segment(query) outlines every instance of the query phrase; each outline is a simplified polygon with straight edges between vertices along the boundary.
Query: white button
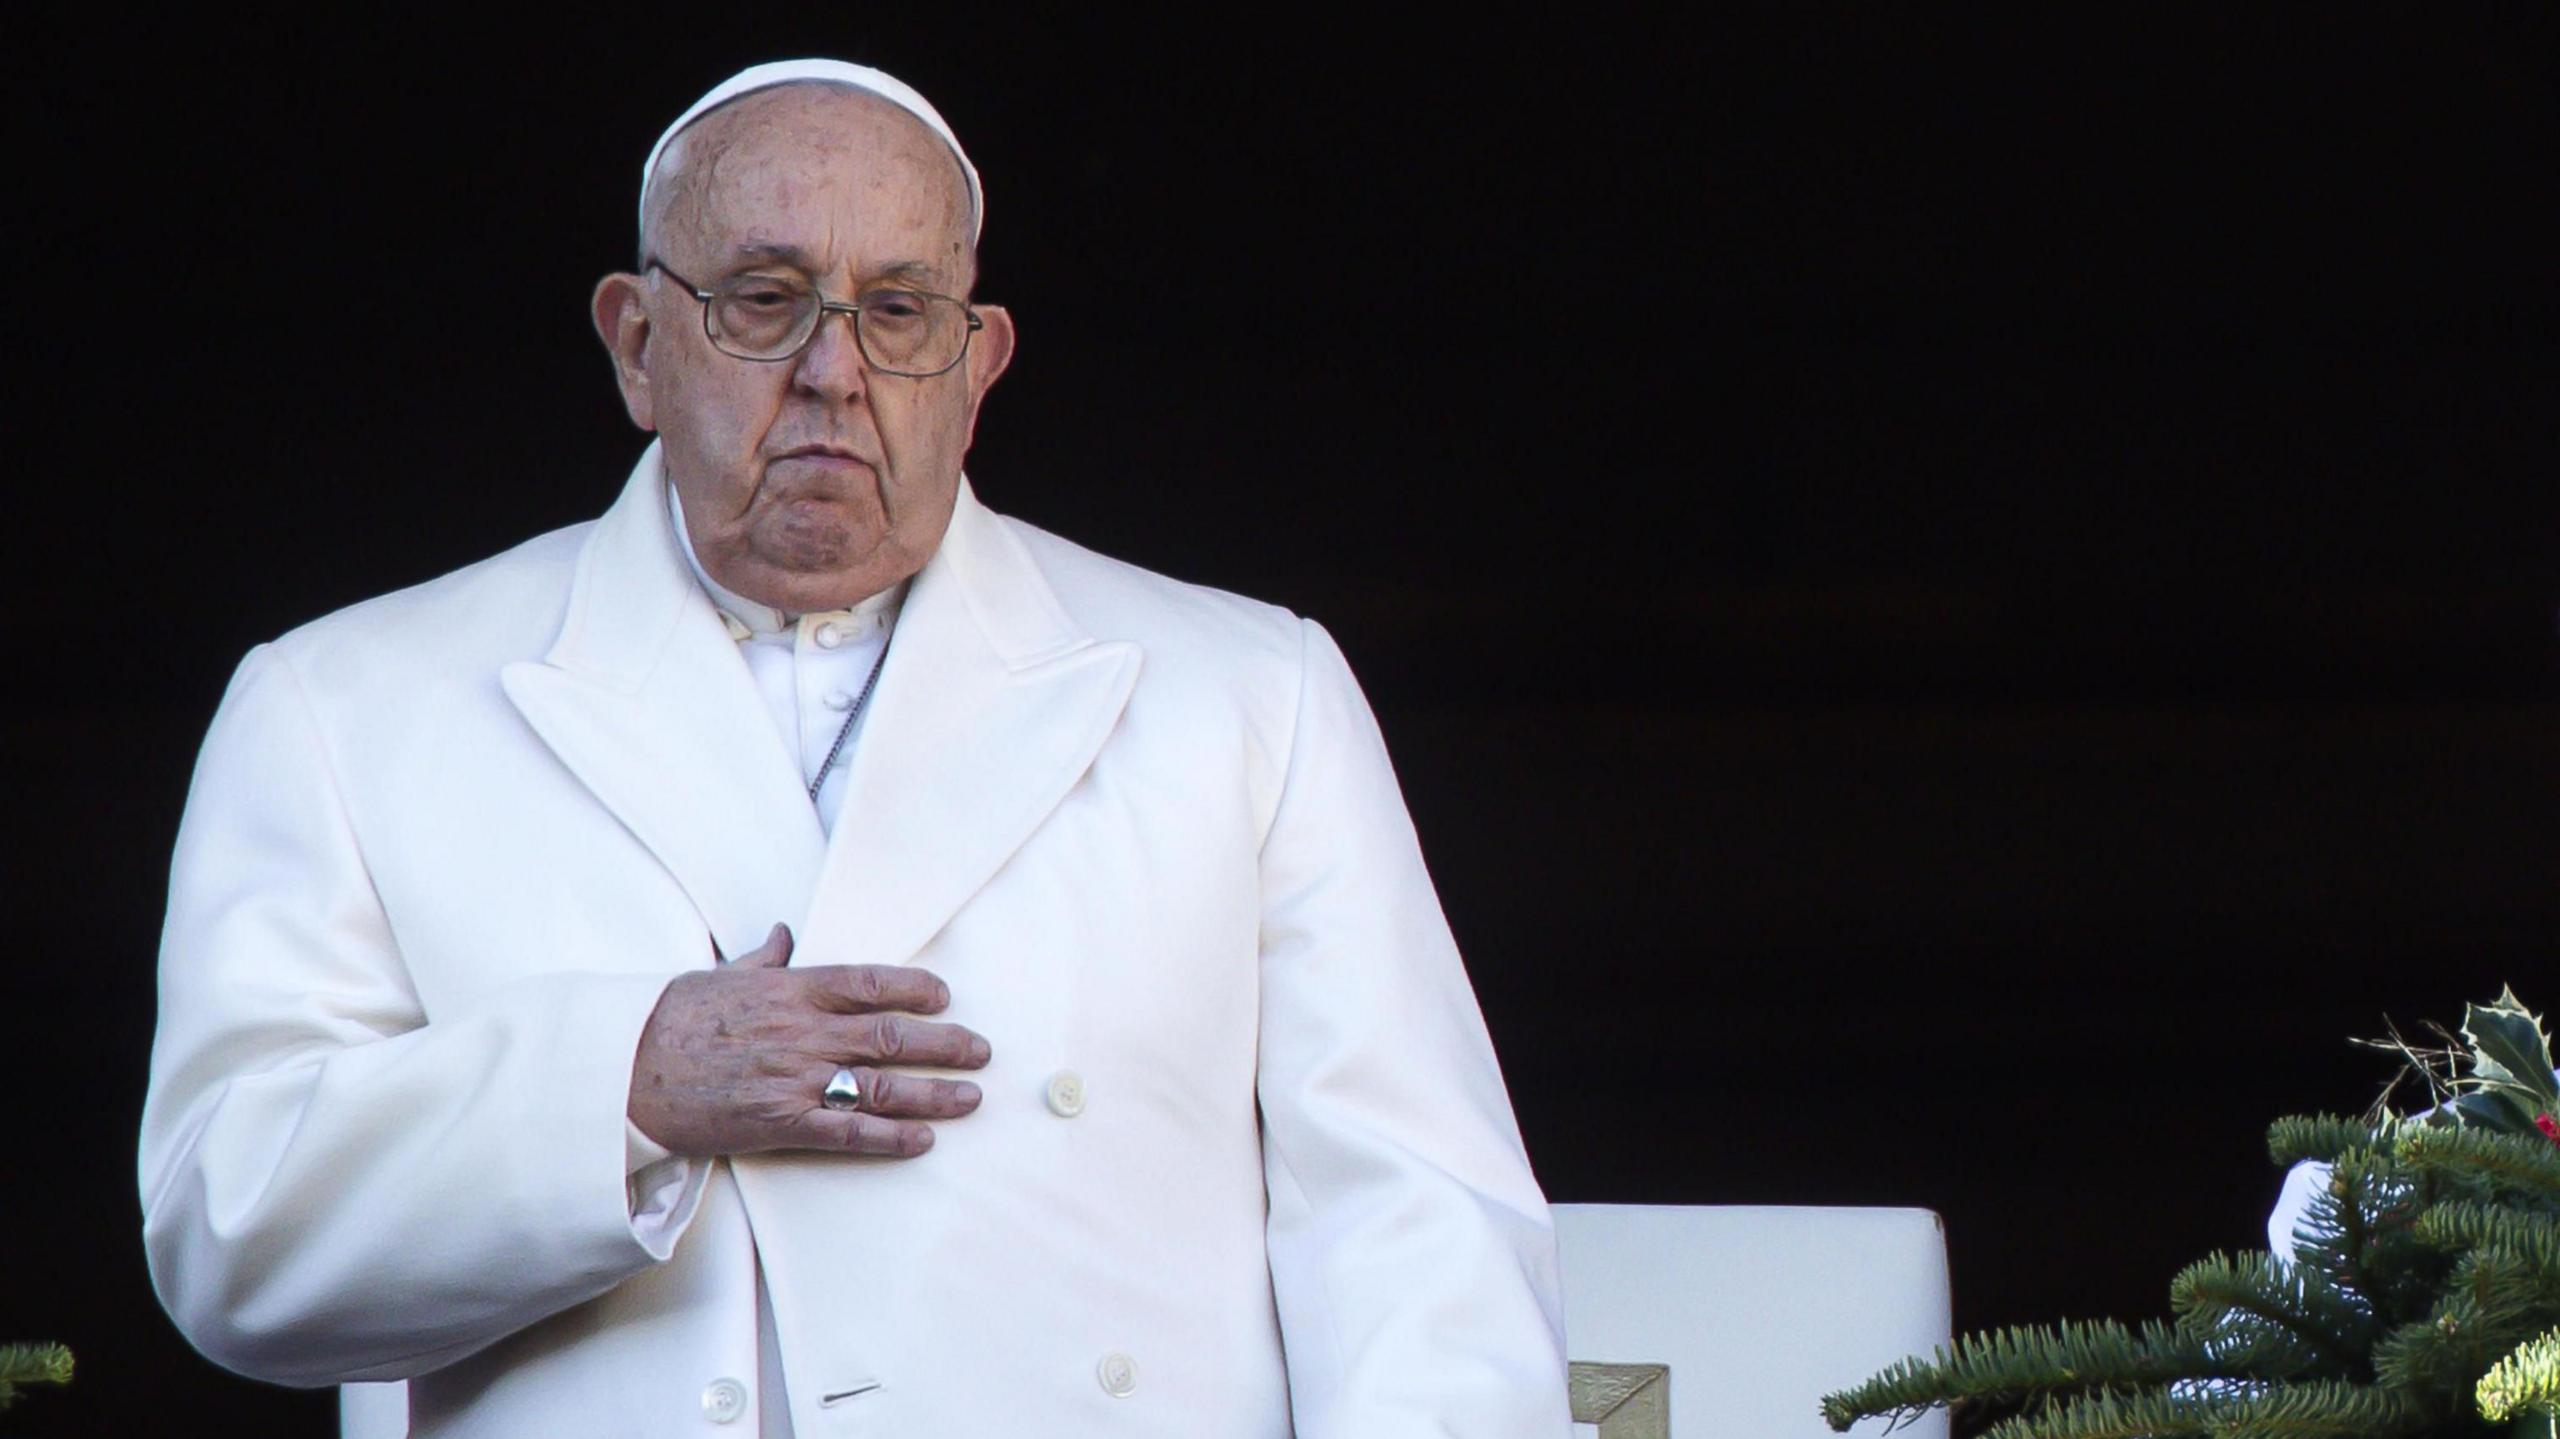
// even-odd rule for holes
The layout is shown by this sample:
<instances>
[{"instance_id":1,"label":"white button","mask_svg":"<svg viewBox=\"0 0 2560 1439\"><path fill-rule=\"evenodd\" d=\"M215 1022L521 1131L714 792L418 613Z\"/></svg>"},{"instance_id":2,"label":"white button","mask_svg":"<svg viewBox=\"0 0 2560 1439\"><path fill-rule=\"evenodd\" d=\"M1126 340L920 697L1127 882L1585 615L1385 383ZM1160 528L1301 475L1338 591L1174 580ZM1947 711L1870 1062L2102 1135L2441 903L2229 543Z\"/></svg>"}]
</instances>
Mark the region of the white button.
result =
<instances>
[{"instance_id":1,"label":"white button","mask_svg":"<svg viewBox=\"0 0 2560 1439\"><path fill-rule=\"evenodd\" d=\"M1062 1070L1052 1076L1046 1085L1046 1102L1052 1112L1061 1117L1073 1117L1081 1113L1085 1104L1085 1089L1081 1077L1073 1070ZM1125 1362L1125 1356L1113 1356L1121 1359Z\"/></svg>"},{"instance_id":2,"label":"white button","mask_svg":"<svg viewBox=\"0 0 2560 1439\"><path fill-rule=\"evenodd\" d=\"M1102 1388L1113 1397L1125 1397L1134 1391L1137 1381L1134 1361L1124 1353L1114 1352L1104 1356L1097 1367L1097 1376Z\"/></svg>"},{"instance_id":3,"label":"white button","mask_svg":"<svg viewBox=\"0 0 2560 1439\"><path fill-rule=\"evenodd\" d=\"M845 627L835 622L820 625L814 632L815 642L822 648L831 649L839 647L848 636Z\"/></svg>"},{"instance_id":4,"label":"white button","mask_svg":"<svg viewBox=\"0 0 2560 1439\"><path fill-rule=\"evenodd\" d=\"M713 1423L726 1424L736 1421L745 1413L748 1397L747 1388L737 1379L724 1377L713 1381L702 1391L701 1402L705 1417Z\"/></svg>"},{"instance_id":5,"label":"white button","mask_svg":"<svg viewBox=\"0 0 2560 1439\"><path fill-rule=\"evenodd\" d=\"M822 702L826 708L832 711L841 712L849 710L853 702L853 697L849 693L841 691L832 691L823 696Z\"/></svg>"}]
</instances>

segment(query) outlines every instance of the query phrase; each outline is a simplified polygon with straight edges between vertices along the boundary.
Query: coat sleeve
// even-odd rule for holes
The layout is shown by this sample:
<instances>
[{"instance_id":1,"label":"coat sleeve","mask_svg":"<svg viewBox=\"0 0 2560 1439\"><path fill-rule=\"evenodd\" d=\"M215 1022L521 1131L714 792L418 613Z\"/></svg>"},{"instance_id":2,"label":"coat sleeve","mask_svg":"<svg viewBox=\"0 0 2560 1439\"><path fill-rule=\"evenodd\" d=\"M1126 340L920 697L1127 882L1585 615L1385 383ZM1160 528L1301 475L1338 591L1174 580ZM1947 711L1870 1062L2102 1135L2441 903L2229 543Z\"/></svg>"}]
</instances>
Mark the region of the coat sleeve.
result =
<instances>
[{"instance_id":1,"label":"coat sleeve","mask_svg":"<svg viewBox=\"0 0 2560 1439\"><path fill-rule=\"evenodd\" d=\"M438 1368L667 1258L700 1195L703 1164L670 1196L661 1182L637 1200L624 1119L633 1053L669 973L545 972L498 987L467 1008L427 1020L342 805L329 756L287 657L265 645L242 662L203 745L176 845L160 961L159 1012L138 1162L148 1263L159 1298L190 1341L215 1362L248 1376L300 1386L409 1376Z\"/></svg>"},{"instance_id":2,"label":"coat sleeve","mask_svg":"<svg viewBox=\"0 0 2560 1439\"><path fill-rule=\"evenodd\" d=\"M1302 681L1285 777L1263 846L1259 1095L1268 1193L1267 1242L1298 1434L1304 1439L1392 1436L1560 1436L1569 1432L1560 1296L1549 1213L1530 1170L1489 1038L1427 873L1377 726L1338 648L1320 627L1302 620Z\"/></svg>"}]
</instances>

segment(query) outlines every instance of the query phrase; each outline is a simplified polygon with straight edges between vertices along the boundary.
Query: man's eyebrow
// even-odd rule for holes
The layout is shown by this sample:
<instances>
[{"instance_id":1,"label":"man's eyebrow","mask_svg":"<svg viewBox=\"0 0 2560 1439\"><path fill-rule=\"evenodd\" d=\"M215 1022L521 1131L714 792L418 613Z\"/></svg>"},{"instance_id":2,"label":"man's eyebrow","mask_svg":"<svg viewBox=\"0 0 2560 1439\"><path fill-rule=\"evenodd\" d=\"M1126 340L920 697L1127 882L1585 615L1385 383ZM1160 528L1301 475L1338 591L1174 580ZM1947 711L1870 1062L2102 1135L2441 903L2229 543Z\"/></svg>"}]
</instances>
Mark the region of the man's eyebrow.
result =
<instances>
[{"instance_id":1,"label":"man's eyebrow","mask_svg":"<svg viewBox=\"0 0 2560 1439\"><path fill-rule=\"evenodd\" d=\"M751 240L737 246L737 255L746 262L781 262L813 276L825 268L817 258L801 247L787 242ZM927 260L911 259L893 263L876 272L876 279L930 287L945 283L944 274L940 267Z\"/></svg>"},{"instance_id":2,"label":"man's eyebrow","mask_svg":"<svg viewBox=\"0 0 2560 1439\"><path fill-rule=\"evenodd\" d=\"M806 249L785 242L749 240L737 246L737 255L749 260L779 261L814 274L820 269L819 262Z\"/></svg>"},{"instance_id":3,"label":"man's eyebrow","mask_svg":"<svg viewBox=\"0 0 2560 1439\"><path fill-rule=\"evenodd\" d=\"M944 273L941 268L931 262L920 260L908 260L891 264L878 272L877 279L894 280L913 285L935 287L945 284Z\"/></svg>"}]
</instances>

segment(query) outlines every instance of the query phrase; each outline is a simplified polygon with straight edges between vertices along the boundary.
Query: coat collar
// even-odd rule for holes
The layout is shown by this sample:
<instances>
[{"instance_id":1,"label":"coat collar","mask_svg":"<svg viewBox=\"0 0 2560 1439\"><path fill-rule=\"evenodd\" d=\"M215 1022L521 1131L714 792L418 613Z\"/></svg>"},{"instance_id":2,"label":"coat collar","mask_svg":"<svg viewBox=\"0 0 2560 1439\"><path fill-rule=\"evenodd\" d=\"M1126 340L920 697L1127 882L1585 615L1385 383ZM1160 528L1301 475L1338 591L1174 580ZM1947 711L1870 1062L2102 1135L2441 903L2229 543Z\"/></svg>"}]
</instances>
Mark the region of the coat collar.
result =
<instances>
[{"instance_id":1,"label":"coat collar","mask_svg":"<svg viewBox=\"0 0 2560 1439\"><path fill-rule=\"evenodd\" d=\"M579 554L559 635L542 661L507 665L500 682L525 719L570 770L668 870L694 901L722 953L754 946L777 919L794 926L798 963L901 963L912 957L1025 841L1093 762L1133 689L1141 657L1134 644L1098 641L1071 618L1017 534L978 501L964 477L943 542L911 584L847 774L843 807L829 841L727 628L686 565L666 504L660 448L653 442Z\"/></svg>"}]
</instances>

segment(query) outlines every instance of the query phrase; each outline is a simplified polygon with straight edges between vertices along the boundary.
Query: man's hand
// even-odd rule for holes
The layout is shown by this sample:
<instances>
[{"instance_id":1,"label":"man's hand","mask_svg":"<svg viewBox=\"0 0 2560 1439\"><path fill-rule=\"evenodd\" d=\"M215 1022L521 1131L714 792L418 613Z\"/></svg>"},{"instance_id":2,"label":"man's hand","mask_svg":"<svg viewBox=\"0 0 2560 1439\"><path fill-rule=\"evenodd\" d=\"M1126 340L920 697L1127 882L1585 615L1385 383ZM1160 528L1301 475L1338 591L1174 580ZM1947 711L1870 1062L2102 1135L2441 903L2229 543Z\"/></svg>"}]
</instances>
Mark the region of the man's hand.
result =
<instances>
[{"instance_id":1,"label":"man's hand","mask_svg":"<svg viewBox=\"0 0 2560 1439\"><path fill-rule=\"evenodd\" d=\"M792 936L778 923L764 944L722 968L683 974L669 984L647 1022L637 1049L627 1112L641 1132L677 1155L704 1157L776 1149L819 1149L910 1158L932 1147L933 1131L922 1120L962 1117L977 1108L982 1094L973 1082L881 1072L881 1063L975 1070L988 1062L988 1042L964 1027L914 1018L947 1007L948 987L925 969L890 966L830 966L789 970ZM838 1066L852 1067L862 1090L859 1112L825 1108L820 1093Z\"/></svg>"}]
</instances>

